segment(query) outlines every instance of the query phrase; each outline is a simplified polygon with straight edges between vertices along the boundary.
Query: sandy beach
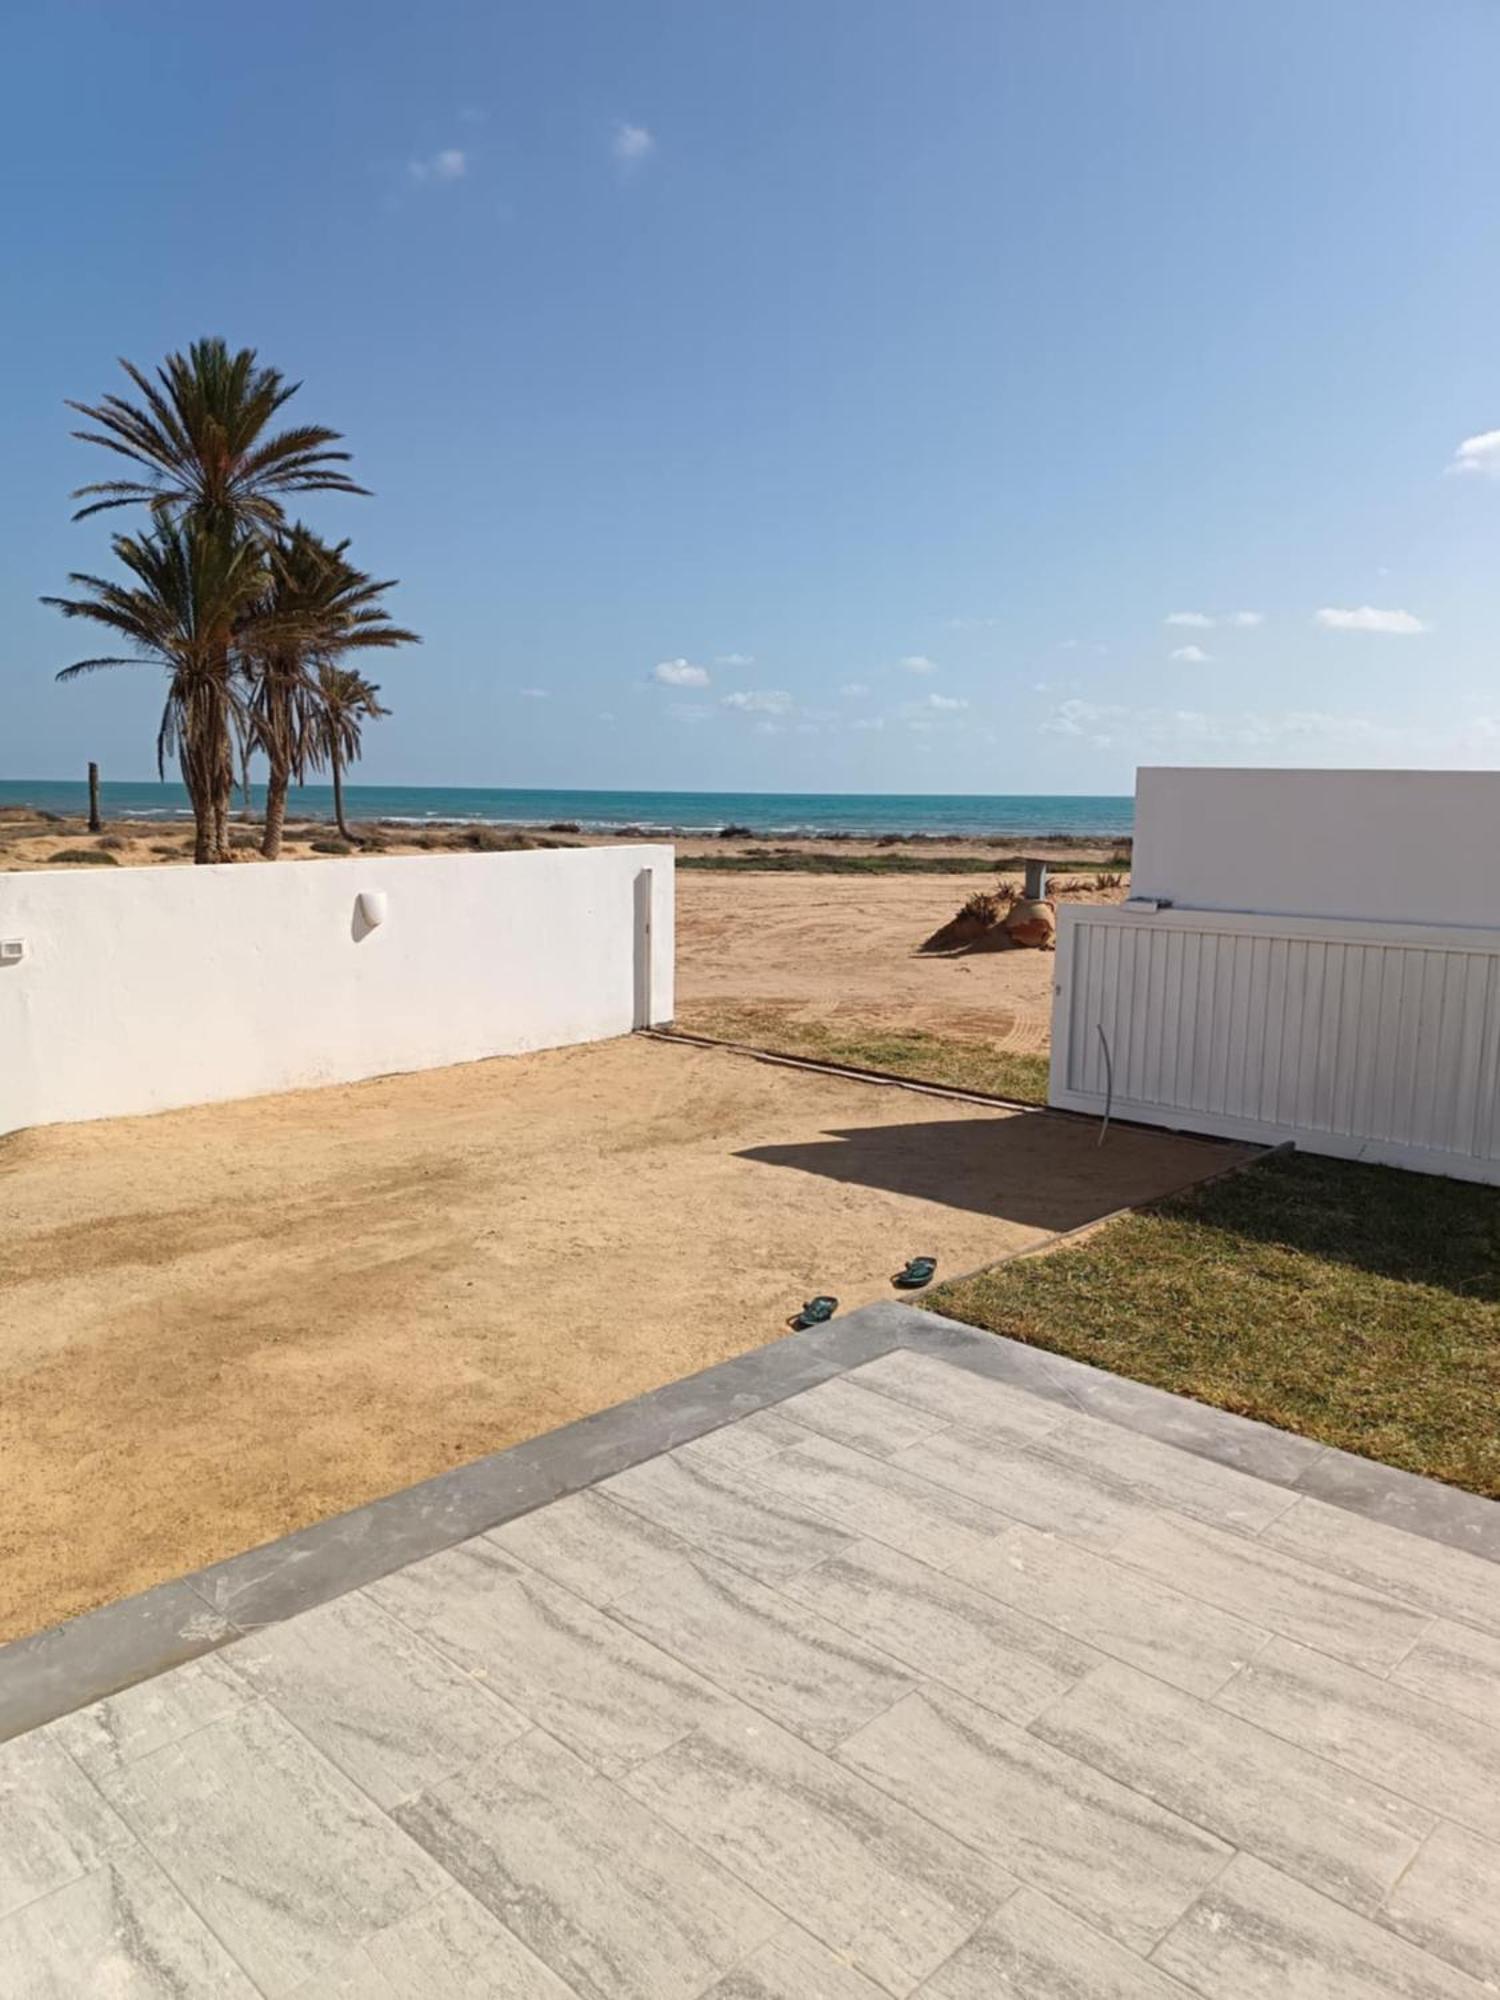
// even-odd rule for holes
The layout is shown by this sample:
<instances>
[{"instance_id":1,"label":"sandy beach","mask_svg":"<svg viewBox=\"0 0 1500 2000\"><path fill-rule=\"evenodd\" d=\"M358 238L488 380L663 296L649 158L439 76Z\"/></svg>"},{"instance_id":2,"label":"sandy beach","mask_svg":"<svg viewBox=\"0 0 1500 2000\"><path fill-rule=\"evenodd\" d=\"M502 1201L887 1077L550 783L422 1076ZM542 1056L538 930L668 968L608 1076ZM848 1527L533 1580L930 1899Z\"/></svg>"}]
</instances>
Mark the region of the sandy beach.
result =
<instances>
[{"instance_id":1,"label":"sandy beach","mask_svg":"<svg viewBox=\"0 0 1500 2000\"><path fill-rule=\"evenodd\" d=\"M1113 837L1001 836L957 839L920 833L872 837L662 833L654 828L630 827L610 832L589 831L570 821L544 826L493 821L423 825L389 821L351 822L351 830L360 846L392 854L458 850L501 851L508 847L614 844L623 839L669 839L683 861L765 862L773 870L781 856L822 857L837 864L855 860L883 860L935 870L950 861L963 867L1012 861L1022 854L1044 857L1061 877L1072 867L1118 862L1130 843ZM79 855L109 856L101 865L143 866L192 863L192 826L184 820L107 819L101 834L89 834L84 818L43 812L21 805L0 805L0 870L86 865ZM315 859L333 850L351 851L331 822L287 820L282 860ZM239 859L258 865L259 822L236 820L230 831Z\"/></svg>"}]
</instances>

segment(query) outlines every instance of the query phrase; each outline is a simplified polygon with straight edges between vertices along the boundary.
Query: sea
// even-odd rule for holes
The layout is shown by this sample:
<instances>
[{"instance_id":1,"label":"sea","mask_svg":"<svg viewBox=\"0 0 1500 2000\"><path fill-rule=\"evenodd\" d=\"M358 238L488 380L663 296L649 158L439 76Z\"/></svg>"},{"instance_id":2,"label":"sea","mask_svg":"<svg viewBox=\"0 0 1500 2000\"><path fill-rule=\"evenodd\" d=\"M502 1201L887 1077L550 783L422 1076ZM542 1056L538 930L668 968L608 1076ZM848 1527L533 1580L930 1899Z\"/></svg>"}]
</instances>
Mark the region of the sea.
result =
<instances>
[{"instance_id":1,"label":"sea","mask_svg":"<svg viewBox=\"0 0 1500 2000\"><path fill-rule=\"evenodd\" d=\"M513 826L575 825L579 830L606 832L628 827L652 834L713 835L730 826L746 828L759 837L920 835L946 837L1129 835L1133 827L1133 799L1128 796L773 793L429 787L349 784L345 786L346 814L350 820L428 824L489 822ZM169 821L190 819L187 795L179 783L104 781L100 804L107 819ZM0 780L0 807L23 803L59 813L80 814L87 810L87 784L74 780ZM332 819L331 787L293 787L287 804L290 817ZM259 810L264 792L252 786L252 805Z\"/></svg>"}]
</instances>

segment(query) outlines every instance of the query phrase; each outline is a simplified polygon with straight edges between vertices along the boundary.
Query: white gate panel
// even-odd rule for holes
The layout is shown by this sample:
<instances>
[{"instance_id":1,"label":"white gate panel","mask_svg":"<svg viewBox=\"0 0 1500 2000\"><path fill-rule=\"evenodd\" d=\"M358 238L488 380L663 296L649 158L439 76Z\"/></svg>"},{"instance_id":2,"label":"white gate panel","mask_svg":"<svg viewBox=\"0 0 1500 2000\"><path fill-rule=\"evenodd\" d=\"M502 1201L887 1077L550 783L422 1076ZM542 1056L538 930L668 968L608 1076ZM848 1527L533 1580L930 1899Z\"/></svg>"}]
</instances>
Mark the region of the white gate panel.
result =
<instances>
[{"instance_id":1,"label":"white gate panel","mask_svg":"<svg viewBox=\"0 0 1500 2000\"><path fill-rule=\"evenodd\" d=\"M1496 1108L1497 1050L1500 1046L1500 932L1187 910L1142 911L1064 906L1060 913L1049 1100L1058 1107L1115 1114L1148 1123L1272 1142L1291 1139L1304 1149L1500 1183L1500 1121Z\"/></svg>"}]
</instances>

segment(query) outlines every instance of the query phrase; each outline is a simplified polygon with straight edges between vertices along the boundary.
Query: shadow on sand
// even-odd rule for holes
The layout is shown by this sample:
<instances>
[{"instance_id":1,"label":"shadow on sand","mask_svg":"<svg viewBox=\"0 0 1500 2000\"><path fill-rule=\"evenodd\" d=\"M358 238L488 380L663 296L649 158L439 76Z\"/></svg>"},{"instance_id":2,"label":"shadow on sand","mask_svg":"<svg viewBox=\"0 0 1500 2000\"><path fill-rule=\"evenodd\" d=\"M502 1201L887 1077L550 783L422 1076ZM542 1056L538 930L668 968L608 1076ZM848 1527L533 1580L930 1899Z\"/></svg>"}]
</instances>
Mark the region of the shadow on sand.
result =
<instances>
[{"instance_id":1,"label":"shadow on sand","mask_svg":"<svg viewBox=\"0 0 1500 2000\"><path fill-rule=\"evenodd\" d=\"M999 1114L992 1118L927 1121L833 1130L815 1142L759 1146L740 1151L739 1158L992 1216L1019 1225L1054 1232L1075 1228L1119 1208L1179 1189L1232 1163L1239 1149L1137 1128L1113 1127L1100 1148L1096 1121L1031 1114Z\"/></svg>"}]
</instances>

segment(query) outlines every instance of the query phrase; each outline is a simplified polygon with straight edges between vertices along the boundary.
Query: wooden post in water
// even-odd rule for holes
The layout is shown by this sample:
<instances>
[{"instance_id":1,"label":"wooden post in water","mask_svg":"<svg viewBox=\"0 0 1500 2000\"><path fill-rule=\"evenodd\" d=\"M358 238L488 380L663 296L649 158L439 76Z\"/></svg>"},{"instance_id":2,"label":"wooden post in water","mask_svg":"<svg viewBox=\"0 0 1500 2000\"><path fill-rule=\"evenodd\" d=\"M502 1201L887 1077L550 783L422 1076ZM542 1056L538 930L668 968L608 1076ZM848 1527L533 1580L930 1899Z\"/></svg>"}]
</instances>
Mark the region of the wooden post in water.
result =
<instances>
[{"instance_id":1,"label":"wooden post in water","mask_svg":"<svg viewBox=\"0 0 1500 2000\"><path fill-rule=\"evenodd\" d=\"M88 767L89 806L88 831L92 833L98 833L104 830L100 812L99 787L99 767L97 762L90 761Z\"/></svg>"}]
</instances>

